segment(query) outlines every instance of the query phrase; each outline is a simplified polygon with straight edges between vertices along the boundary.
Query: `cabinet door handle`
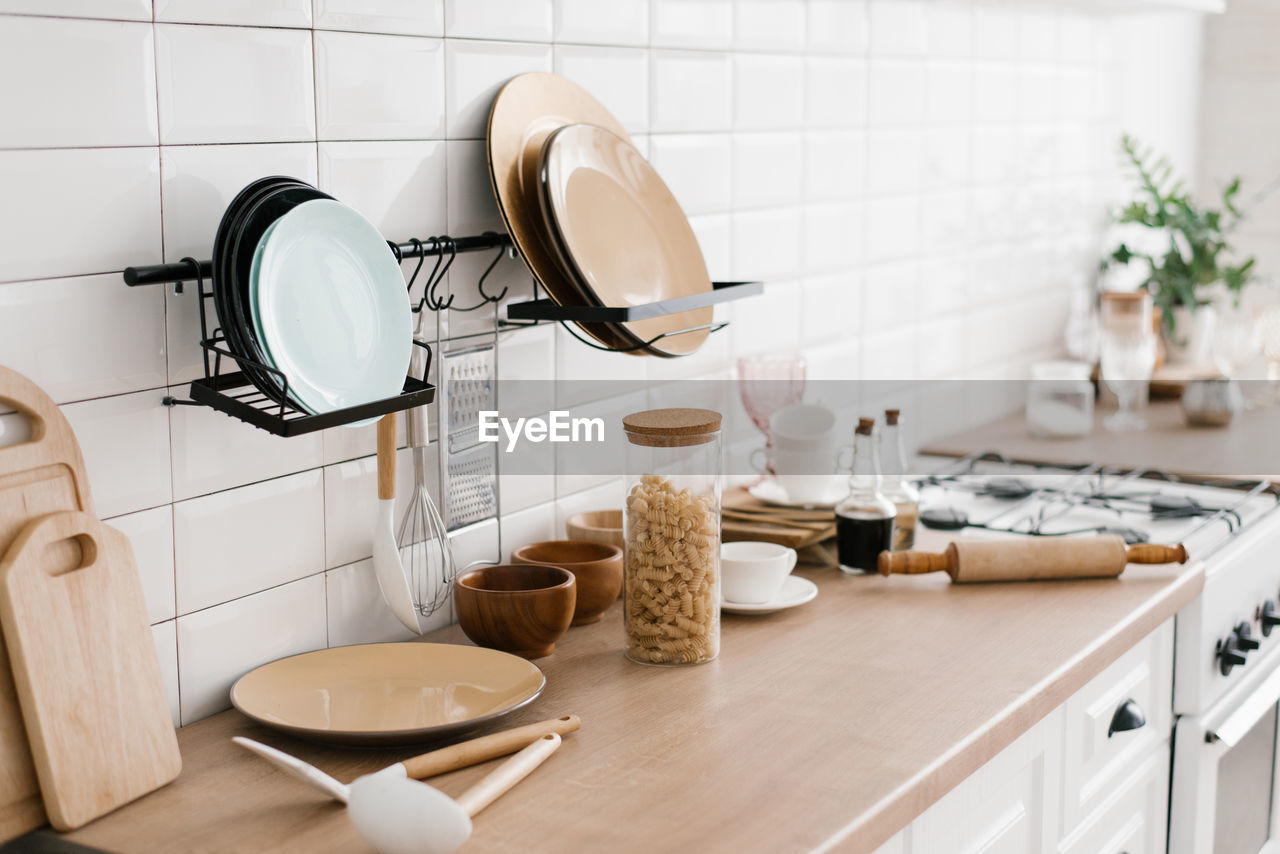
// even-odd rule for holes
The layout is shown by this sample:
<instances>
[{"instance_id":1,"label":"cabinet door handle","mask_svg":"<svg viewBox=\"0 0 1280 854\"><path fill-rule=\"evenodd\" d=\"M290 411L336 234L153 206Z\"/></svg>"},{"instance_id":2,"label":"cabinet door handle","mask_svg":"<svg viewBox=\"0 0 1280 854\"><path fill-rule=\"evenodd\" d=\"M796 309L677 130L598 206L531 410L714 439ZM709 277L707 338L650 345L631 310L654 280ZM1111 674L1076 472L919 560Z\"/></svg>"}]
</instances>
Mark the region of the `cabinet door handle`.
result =
<instances>
[{"instance_id":1,"label":"cabinet door handle","mask_svg":"<svg viewBox=\"0 0 1280 854\"><path fill-rule=\"evenodd\" d=\"M1145 725L1146 721L1145 715L1134 699L1128 699L1117 707L1111 720L1108 731L1108 738L1112 737L1115 733L1135 730Z\"/></svg>"}]
</instances>

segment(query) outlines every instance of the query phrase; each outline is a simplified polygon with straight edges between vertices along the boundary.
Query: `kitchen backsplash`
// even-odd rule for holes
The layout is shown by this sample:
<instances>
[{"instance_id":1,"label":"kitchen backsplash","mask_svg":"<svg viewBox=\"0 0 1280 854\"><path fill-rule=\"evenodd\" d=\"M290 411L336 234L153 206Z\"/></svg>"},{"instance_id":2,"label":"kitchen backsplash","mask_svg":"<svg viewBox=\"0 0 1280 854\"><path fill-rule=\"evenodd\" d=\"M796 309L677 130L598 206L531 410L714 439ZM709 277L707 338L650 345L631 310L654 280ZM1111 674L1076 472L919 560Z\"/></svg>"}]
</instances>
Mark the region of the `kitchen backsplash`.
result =
<instances>
[{"instance_id":1,"label":"kitchen backsplash","mask_svg":"<svg viewBox=\"0 0 1280 854\"><path fill-rule=\"evenodd\" d=\"M1222 187L1235 176L1242 177L1242 197L1249 205L1249 213L1234 241L1242 252L1258 257L1257 267L1264 275L1280 268L1280 253L1275 236L1280 232L1280 150L1272 143L1280 126L1280 92L1273 82L1280 67L1280 54L1273 49L1280 34L1280 6L1268 0L1233 0L1224 15L1211 17L1205 24L1204 91L1200 130L1201 157L1198 189L1205 200L1216 199Z\"/></svg>"},{"instance_id":2,"label":"kitchen backsplash","mask_svg":"<svg viewBox=\"0 0 1280 854\"><path fill-rule=\"evenodd\" d=\"M716 310L732 324L687 360L644 359L589 350L553 326L501 333L500 378L669 380L729 376L735 356L768 349L799 349L817 379L906 378L928 382L1021 376L1029 359L1056 352L1071 290L1089 281L1103 200L1115 189L1113 146L1119 126L1123 44L1117 19L1072 13L1054 6L869 0L154 0L16 0L0 0L0 362L30 376L61 403L82 443L99 512L133 538L175 719L187 724L226 707L230 681L258 663L311 648L406 637L380 601L368 558L376 503L372 427L279 439L208 409L161 405L200 372L194 288L124 287L119 272L127 265L208 257L220 212L241 185L277 172L308 180L362 211L392 239L501 230L486 172L483 137L489 101L503 80L529 70L557 71L588 88L614 112L665 177L692 219L714 278L767 281L765 295ZM498 555L523 542L561 535L567 514L620 504L620 484L606 478L503 477L500 517L453 533L459 565ZM455 347L492 340L493 313L442 313L439 333ZM488 256L460 256L448 277L460 306L470 303ZM530 295L531 283L520 262L506 259L493 274L513 299ZM645 404L642 393L600 405L616 415ZM14 441L23 426L0 417L0 443ZM991 414L959 411L954 426Z\"/></svg>"}]
</instances>

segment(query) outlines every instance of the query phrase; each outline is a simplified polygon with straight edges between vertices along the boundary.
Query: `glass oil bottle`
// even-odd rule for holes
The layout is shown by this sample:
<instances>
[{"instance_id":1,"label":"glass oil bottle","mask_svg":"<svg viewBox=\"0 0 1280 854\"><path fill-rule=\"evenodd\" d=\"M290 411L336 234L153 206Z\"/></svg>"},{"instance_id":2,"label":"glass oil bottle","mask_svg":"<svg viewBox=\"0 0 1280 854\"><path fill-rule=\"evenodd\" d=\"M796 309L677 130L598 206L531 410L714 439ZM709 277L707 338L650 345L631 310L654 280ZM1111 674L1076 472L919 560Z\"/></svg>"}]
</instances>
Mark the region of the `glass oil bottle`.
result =
<instances>
[{"instance_id":1,"label":"glass oil bottle","mask_svg":"<svg viewBox=\"0 0 1280 854\"><path fill-rule=\"evenodd\" d=\"M837 556L840 569L847 573L876 573L879 552L892 549L896 512L895 505L881 491L881 480L877 450L875 442L873 418L860 418L854 437L852 469L848 495L837 504L835 510L837 533Z\"/></svg>"},{"instance_id":2,"label":"glass oil bottle","mask_svg":"<svg viewBox=\"0 0 1280 854\"><path fill-rule=\"evenodd\" d=\"M896 409L885 409L885 424L881 439L883 454L883 493L895 505L896 515L892 547L894 551L909 550L914 547L916 529L919 516L920 491L908 478L904 437L900 425L900 412Z\"/></svg>"}]
</instances>

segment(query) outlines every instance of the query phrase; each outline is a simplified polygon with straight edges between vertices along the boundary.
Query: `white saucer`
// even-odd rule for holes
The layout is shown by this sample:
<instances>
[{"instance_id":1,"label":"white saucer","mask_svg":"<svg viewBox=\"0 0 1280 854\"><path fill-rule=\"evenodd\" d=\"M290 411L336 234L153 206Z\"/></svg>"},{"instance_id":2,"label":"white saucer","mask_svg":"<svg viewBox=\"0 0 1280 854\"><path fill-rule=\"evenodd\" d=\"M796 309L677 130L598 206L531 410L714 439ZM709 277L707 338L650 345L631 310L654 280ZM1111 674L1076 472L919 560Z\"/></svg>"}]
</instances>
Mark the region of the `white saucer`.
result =
<instances>
[{"instance_id":1,"label":"white saucer","mask_svg":"<svg viewBox=\"0 0 1280 854\"><path fill-rule=\"evenodd\" d=\"M798 508L827 509L832 508L847 494L847 476L833 475L831 482L821 501L811 502L800 502L790 499L781 484L775 479L768 477L749 487L747 491L758 500L771 505Z\"/></svg>"},{"instance_id":2,"label":"white saucer","mask_svg":"<svg viewBox=\"0 0 1280 854\"><path fill-rule=\"evenodd\" d=\"M721 611L738 614L764 614L799 606L813 600L818 594L818 588L812 581L800 576L790 575L784 583L782 588L772 601L761 603L733 603L722 600Z\"/></svg>"}]
</instances>

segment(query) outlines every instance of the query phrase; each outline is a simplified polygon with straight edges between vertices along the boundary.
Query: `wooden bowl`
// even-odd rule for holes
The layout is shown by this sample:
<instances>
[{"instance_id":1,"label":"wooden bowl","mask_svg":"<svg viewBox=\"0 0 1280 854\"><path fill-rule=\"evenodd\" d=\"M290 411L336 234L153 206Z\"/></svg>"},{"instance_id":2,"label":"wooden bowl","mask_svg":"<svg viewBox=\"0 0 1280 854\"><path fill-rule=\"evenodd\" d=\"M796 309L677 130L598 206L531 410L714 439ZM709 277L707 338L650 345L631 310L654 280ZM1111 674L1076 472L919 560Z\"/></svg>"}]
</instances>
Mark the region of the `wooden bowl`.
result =
<instances>
[{"instance_id":1,"label":"wooden bowl","mask_svg":"<svg viewBox=\"0 0 1280 854\"><path fill-rule=\"evenodd\" d=\"M571 540L581 540L608 544L624 548L622 509L601 510L578 513L568 518L565 524L567 536Z\"/></svg>"},{"instance_id":2,"label":"wooden bowl","mask_svg":"<svg viewBox=\"0 0 1280 854\"><path fill-rule=\"evenodd\" d=\"M454 581L454 600L460 626L466 635L479 646L505 651L530 659L548 655L569 626L574 614L577 584L574 575L564 568L537 564L508 564L477 568L459 575Z\"/></svg>"},{"instance_id":3,"label":"wooden bowl","mask_svg":"<svg viewBox=\"0 0 1280 854\"><path fill-rule=\"evenodd\" d=\"M577 601L571 625L577 626L597 622L620 593L623 579L623 553L621 548L611 544L581 540L561 540L530 543L516 549L512 554L512 561L517 564L534 564L562 567L574 574L577 584Z\"/></svg>"}]
</instances>

